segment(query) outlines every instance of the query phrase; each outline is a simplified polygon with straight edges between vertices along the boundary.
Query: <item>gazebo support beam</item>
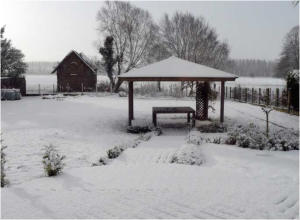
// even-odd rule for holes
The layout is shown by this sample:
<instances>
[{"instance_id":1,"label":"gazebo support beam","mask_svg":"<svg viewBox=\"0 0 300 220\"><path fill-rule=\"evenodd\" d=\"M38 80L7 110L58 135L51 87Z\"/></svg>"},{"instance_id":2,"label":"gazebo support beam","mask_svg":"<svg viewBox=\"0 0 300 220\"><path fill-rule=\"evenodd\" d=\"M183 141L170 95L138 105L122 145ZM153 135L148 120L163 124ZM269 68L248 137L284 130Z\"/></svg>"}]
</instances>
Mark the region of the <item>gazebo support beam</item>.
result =
<instances>
[{"instance_id":1,"label":"gazebo support beam","mask_svg":"<svg viewBox=\"0 0 300 220\"><path fill-rule=\"evenodd\" d=\"M224 121L224 94L225 90L224 86L225 82L223 81L221 81L221 93L220 108L220 122L223 123Z\"/></svg>"},{"instance_id":2,"label":"gazebo support beam","mask_svg":"<svg viewBox=\"0 0 300 220\"><path fill-rule=\"evenodd\" d=\"M133 98L133 81L129 81L128 84L128 108L129 112L127 113L129 113L128 118L128 125L130 126L132 125L132 121L134 118L134 113Z\"/></svg>"}]
</instances>

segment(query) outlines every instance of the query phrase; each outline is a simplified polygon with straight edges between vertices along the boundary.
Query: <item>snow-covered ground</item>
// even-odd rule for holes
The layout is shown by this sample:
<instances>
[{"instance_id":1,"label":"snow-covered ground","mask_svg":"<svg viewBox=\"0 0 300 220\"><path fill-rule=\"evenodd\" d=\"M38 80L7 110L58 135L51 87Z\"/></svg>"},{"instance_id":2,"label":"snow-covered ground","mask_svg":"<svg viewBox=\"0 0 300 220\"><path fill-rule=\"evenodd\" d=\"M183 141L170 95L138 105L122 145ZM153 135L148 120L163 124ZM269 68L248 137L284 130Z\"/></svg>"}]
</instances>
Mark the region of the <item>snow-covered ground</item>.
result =
<instances>
[{"instance_id":1,"label":"snow-covered ground","mask_svg":"<svg viewBox=\"0 0 300 220\"><path fill-rule=\"evenodd\" d=\"M127 98L122 98L115 95L98 94L98 97L85 96L69 97L59 100L36 97L25 97L19 101L6 101L1 103L1 123L4 142L7 146L7 177L11 183L9 187L1 190L2 218L299 218L299 151L279 152L260 151L240 148L235 146L208 144L197 146L204 161L200 166L173 164L169 163L172 156L183 150L196 147L186 143L188 129L185 125L186 117L173 115L159 116L157 120L163 131L162 136L153 136L149 141L143 141L135 148L130 148L124 151L121 156L108 165L91 167L100 157L105 155L107 149L119 145L132 143L139 135L126 134L128 110ZM230 101L225 101L225 118L226 122L254 123L264 127L264 114L259 107ZM151 124L151 106L195 106L194 99L136 98L134 102L136 123ZM45 177L42 166L42 147L50 143L54 144L62 154L66 155L66 167L61 175L53 178ZM270 116L271 129L288 128L298 129L299 117L273 111ZM216 112L208 114L213 118L219 118L219 102L215 103Z\"/></svg>"}]
</instances>

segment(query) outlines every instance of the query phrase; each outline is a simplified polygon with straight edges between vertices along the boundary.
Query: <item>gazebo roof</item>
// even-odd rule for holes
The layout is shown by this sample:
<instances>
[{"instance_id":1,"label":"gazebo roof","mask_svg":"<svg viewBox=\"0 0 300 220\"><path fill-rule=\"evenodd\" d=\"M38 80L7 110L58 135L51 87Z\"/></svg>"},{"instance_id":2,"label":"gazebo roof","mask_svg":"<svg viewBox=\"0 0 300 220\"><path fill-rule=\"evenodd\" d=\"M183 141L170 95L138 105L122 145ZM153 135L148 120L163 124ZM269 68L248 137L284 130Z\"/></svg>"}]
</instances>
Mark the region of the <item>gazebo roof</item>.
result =
<instances>
[{"instance_id":1,"label":"gazebo roof","mask_svg":"<svg viewBox=\"0 0 300 220\"><path fill-rule=\"evenodd\" d=\"M203 65L198 64L191 62L172 56L166 59L143 67L132 70L119 76L120 81L234 81L237 77L236 75Z\"/></svg>"}]
</instances>

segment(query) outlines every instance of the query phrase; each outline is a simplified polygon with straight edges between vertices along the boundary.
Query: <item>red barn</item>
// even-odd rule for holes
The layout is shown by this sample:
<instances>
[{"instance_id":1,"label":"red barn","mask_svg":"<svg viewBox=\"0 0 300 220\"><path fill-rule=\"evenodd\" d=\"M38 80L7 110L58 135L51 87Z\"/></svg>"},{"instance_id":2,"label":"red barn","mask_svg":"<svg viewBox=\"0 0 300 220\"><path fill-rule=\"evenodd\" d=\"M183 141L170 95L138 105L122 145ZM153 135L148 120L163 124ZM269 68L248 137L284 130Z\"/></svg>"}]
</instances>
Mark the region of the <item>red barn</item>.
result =
<instances>
[{"instance_id":1,"label":"red barn","mask_svg":"<svg viewBox=\"0 0 300 220\"><path fill-rule=\"evenodd\" d=\"M55 68L52 72L53 73L57 72L57 88L58 92L72 92L93 91L96 89L97 78L96 69L94 69L88 61L84 58L83 54L80 54L73 50L68 54L65 57Z\"/></svg>"}]
</instances>

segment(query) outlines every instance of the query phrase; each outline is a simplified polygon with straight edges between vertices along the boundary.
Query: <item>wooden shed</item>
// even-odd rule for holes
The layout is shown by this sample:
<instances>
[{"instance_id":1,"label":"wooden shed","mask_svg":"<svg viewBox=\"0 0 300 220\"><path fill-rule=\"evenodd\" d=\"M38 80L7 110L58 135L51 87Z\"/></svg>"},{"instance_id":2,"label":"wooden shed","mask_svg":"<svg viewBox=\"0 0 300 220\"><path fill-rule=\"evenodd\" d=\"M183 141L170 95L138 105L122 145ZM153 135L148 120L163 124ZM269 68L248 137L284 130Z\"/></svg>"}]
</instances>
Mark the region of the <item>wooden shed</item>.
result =
<instances>
[{"instance_id":1,"label":"wooden shed","mask_svg":"<svg viewBox=\"0 0 300 220\"><path fill-rule=\"evenodd\" d=\"M58 92L72 92L93 91L96 89L97 77L96 69L94 69L90 63L85 59L83 54L80 54L73 50L68 54L67 54L63 60L56 66L52 73L57 73L57 88Z\"/></svg>"}]
</instances>

